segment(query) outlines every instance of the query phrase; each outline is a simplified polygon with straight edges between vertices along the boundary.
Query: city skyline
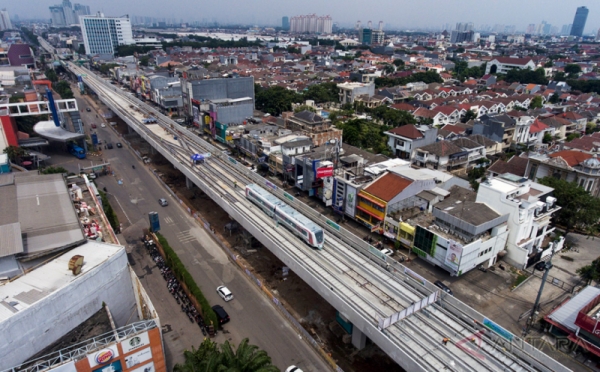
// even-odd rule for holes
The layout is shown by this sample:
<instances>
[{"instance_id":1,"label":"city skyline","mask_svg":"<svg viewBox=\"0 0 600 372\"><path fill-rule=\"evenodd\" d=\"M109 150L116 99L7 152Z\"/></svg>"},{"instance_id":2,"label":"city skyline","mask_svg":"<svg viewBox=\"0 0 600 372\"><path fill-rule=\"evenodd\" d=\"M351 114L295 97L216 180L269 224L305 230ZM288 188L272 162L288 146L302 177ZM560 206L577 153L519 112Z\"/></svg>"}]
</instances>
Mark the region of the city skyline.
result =
<instances>
[{"instance_id":1,"label":"city skyline","mask_svg":"<svg viewBox=\"0 0 600 372\"><path fill-rule=\"evenodd\" d=\"M470 0L445 0L424 0L416 4L407 0L396 1L388 0L378 0L367 10L358 3L349 6L347 2L335 0L326 3L309 0L301 4L294 3L273 5L259 1L251 3L235 0L229 2L226 11L221 10L222 3L207 3L202 7L189 0L181 0L170 3L134 0L125 3L114 0L88 0L83 2L91 8L92 12L101 11L110 16L132 15L182 20L186 22L201 21L205 19L223 24L254 24L280 26L282 16L292 17L296 15L314 13L331 16L334 22L349 28L359 20L365 23L370 20L375 24L382 20L388 29L440 28L443 24L454 24L458 22L473 22L476 27L483 25L493 26L497 24L516 25L517 30L525 30L530 23L538 24L544 21L560 28L564 25L572 23L575 12L578 7L585 6L590 10L584 34L595 34L600 26L600 4L590 0L580 0L575 3L566 4L560 0L533 0L525 4L515 0L491 0L483 7L480 1ZM22 19L50 19L48 7L53 4L40 0L23 0L5 6L11 15L17 15ZM189 9L199 9L196 17Z\"/></svg>"}]
</instances>

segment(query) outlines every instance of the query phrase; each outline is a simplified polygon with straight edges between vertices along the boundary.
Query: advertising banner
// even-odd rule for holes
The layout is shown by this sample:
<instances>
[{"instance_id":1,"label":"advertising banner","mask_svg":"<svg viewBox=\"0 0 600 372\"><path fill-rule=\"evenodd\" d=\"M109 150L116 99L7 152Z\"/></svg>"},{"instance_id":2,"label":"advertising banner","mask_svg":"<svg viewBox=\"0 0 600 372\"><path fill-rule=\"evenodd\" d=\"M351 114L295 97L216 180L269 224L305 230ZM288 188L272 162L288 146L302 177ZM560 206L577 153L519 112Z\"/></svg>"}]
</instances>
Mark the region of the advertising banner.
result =
<instances>
[{"instance_id":1,"label":"advertising banner","mask_svg":"<svg viewBox=\"0 0 600 372\"><path fill-rule=\"evenodd\" d=\"M99 365L108 363L119 356L118 346L114 344L105 348L94 353L88 355L87 357L91 368L95 367Z\"/></svg>"},{"instance_id":2,"label":"advertising banner","mask_svg":"<svg viewBox=\"0 0 600 372\"><path fill-rule=\"evenodd\" d=\"M132 354L127 356L124 358L125 362L126 368L129 369L148 360L152 358L151 346L146 348L138 351Z\"/></svg>"},{"instance_id":3,"label":"advertising banner","mask_svg":"<svg viewBox=\"0 0 600 372\"><path fill-rule=\"evenodd\" d=\"M425 285L426 282L424 278L415 272L405 267L404 272L407 275L411 277L419 282L424 285Z\"/></svg>"},{"instance_id":4,"label":"advertising banner","mask_svg":"<svg viewBox=\"0 0 600 372\"><path fill-rule=\"evenodd\" d=\"M346 191L345 206L344 211L346 214L354 218L355 214L356 200L356 189L348 185L347 184Z\"/></svg>"},{"instance_id":5,"label":"advertising banner","mask_svg":"<svg viewBox=\"0 0 600 372\"><path fill-rule=\"evenodd\" d=\"M126 354L134 350L142 348L150 344L148 333L145 332L127 339L121 342L121 348L124 354Z\"/></svg>"},{"instance_id":6,"label":"advertising banner","mask_svg":"<svg viewBox=\"0 0 600 372\"><path fill-rule=\"evenodd\" d=\"M153 362L152 362L138 368L128 371L130 372L156 372L156 370Z\"/></svg>"},{"instance_id":7,"label":"advertising banner","mask_svg":"<svg viewBox=\"0 0 600 372\"><path fill-rule=\"evenodd\" d=\"M462 245L452 240L448 240L448 246L445 261L446 265L455 269L458 270L463 249Z\"/></svg>"},{"instance_id":8,"label":"advertising banner","mask_svg":"<svg viewBox=\"0 0 600 372\"><path fill-rule=\"evenodd\" d=\"M326 177L330 177L333 176L333 167L324 167L316 170L316 178L318 179Z\"/></svg>"},{"instance_id":9,"label":"advertising banner","mask_svg":"<svg viewBox=\"0 0 600 372\"><path fill-rule=\"evenodd\" d=\"M114 362L92 370L94 371L92 372L122 372L123 370L122 365L120 360L118 360Z\"/></svg>"}]
</instances>

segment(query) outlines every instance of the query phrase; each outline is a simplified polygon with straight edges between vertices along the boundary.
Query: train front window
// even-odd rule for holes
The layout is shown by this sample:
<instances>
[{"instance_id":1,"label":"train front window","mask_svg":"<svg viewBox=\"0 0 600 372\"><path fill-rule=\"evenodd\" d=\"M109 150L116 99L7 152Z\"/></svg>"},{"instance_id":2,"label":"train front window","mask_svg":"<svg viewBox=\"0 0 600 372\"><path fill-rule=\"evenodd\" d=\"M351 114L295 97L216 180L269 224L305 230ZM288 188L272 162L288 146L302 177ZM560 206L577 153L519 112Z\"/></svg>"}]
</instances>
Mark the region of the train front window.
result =
<instances>
[{"instance_id":1,"label":"train front window","mask_svg":"<svg viewBox=\"0 0 600 372\"><path fill-rule=\"evenodd\" d=\"M323 243L323 232L324 231L320 230L316 232L315 231L315 236L318 244L319 242L319 244Z\"/></svg>"}]
</instances>

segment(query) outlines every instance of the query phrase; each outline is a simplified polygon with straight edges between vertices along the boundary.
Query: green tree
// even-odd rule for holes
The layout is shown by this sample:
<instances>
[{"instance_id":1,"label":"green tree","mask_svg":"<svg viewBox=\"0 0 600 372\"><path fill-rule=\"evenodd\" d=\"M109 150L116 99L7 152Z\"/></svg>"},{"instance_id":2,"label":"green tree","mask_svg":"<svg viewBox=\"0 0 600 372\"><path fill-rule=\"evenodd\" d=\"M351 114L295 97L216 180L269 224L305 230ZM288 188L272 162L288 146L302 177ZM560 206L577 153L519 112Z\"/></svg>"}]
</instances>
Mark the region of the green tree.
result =
<instances>
[{"instance_id":1,"label":"green tree","mask_svg":"<svg viewBox=\"0 0 600 372\"><path fill-rule=\"evenodd\" d=\"M556 222L565 228L565 236L576 228L589 231L594 228L600 218L600 199L594 197L588 192L574 182L569 182L565 180L552 177L545 177L539 180L540 183L554 189L553 195L557 198L557 205L561 207L556 216Z\"/></svg>"},{"instance_id":2,"label":"green tree","mask_svg":"<svg viewBox=\"0 0 600 372\"><path fill-rule=\"evenodd\" d=\"M600 282L600 257L592 261L591 265L584 266L576 270L576 272L580 277L584 281L589 285L593 281Z\"/></svg>"},{"instance_id":3,"label":"green tree","mask_svg":"<svg viewBox=\"0 0 600 372\"><path fill-rule=\"evenodd\" d=\"M569 74L569 75L573 76L581 72L582 70L580 66L576 64L567 64L564 68L564 72Z\"/></svg>"},{"instance_id":4,"label":"green tree","mask_svg":"<svg viewBox=\"0 0 600 372\"><path fill-rule=\"evenodd\" d=\"M292 111L292 103L299 103L303 101L303 96L291 90L278 86L263 88L255 85L255 100L257 109L270 114L277 116L286 111Z\"/></svg>"},{"instance_id":5,"label":"green tree","mask_svg":"<svg viewBox=\"0 0 600 372\"><path fill-rule=\"evenodd\" d=\"M334 102L338 102L338 96L339 90L336 83L328 82L327 83L315 84L310 86L304 91L303 95L306 100L312 100L316 103Z\"/></svg>"},{"instance_id":6,"label":"green tree","mask_svg":"<svg viewBox=\"0 0 600 372\"><path fill-rule=\"evenodd\" d=\"M545 144L551 143L553 141L553 137L549 132L545 132L543 137L542 142Z\"/></svg>"},{"instance_id":7,"label":"green tree","mask_svg":"<svg viewBox=\"0 0 600 372\"><path fill-rule=\"evenodd\" d=\"M58 76L54 70L52 69L47 69L45 72L46 77L53 83L59 82L58 81Z\"/></svg>"},{"instance_id":8,"label":"green tree","mask_svg":"<svg viewBox=\"0 0 600 372\"><path fill-rule=\"evenodd\" d=\"M545 71L543 68L539 68L535 70L527 69L515 69L511 70L506 74L505 81L510 83L515 82L526 84L536 84L547 85L548 81L545 76Z\"/></svg>"},{"instance_id":9,"label":"green tree","mask_svg":"<svg viewBox=\"0 0 600 372\"><path fill-rule=\"evenodd\" d=\"M397 67L404 67L405 65L404 61L401 59L395 59L393 62L393 64Z\"/></svg>"},{"instance_id":10,"label":"green tree","mask_svg":"<svg viewBox=\"0 0 600 372\"><path fill-rule=\"evenodd\" d=\"M535 96L531 101L529 108L532 109L539 108L543 107L543 102L542 97L538 95L539 96Z\"/></svg>"},{"instance_id":11,"label":"green tree","mask_svg":"<svg viewBox=\"0 0 600 372\"><path fill-rule=\"evenodd\" d=\"M560 98L558 94L559 93L554 93L550 96L549 101L550 103L555 104L559 102Z\"/></svg>"},{"instance_id":12,"label":"green tree","mask_svg":"<svg viewBox=\"0 0 600 372\"><path fill-rule=\"evenodd\" d=\"M280 370L273 365L271 359L264 350L260 350L257 346L249 344L249 340L245 337L235 350L228 341L218 347L216 343L207 338L203 342L198 349L186 350L184 353L185 363L175 365L174 372L245 372L277 372Z\"/></svg>"},{"instance_id":13,"label":"green tree","mask_svg":"<svg viewBox=\"0 0 600 372\"><path fill-rule=\"evenodd\" d=\"M59 166L57 167L50 166L42 169L40 171L41 174L67 174L70 172L64 168Z\"/></svg>"},{"instance_id":14,"label":"green tree","mask_svg":"<svg viewBox=\"0 0 600 372\"><path fill-rule=\"evenodd\" d=\"M393 65L387 64L384 67L384 72L387 74L392 74L396 71Z\"/></svg>"},{"instance_id":15,"label":"green tree","mask_svg":"<svg viewBox=\"0 0 600 372\"><path fill-rule=\"evenodd\" d=\"M7 154L8 157L11 162L15 162L19 159L21 158L29 155L28 151L21 147L11 145L11 146L6 147L3 151L3 153Z\"/></svg>"},{"instance_id":16,"label":"green tree","mask_svg":"<svg viewBox=\"0 0 600 372\"><path fill-rule=\"evenodd\" d=\"M550 68L554 66L553 61L551 60L547 62L544 65L545 68Z\"/></svg>"},{"instance_id":17,"label":"green tree","mask_svg":"<svg viewBox=\"0 0 600 372\"><path fill-rule=\"evenodd\" d=\"M566 140L568 142L569 142L577 138L580 138L581 135L578 133L571 133L567 135Z\"/></svg>"},{"instance_id":18,"label":"green tree","mask_svg":"<svg viewBox=\"0 0 600 372\"><path fill-rule=\"evenodd\" d=\"M141 66L148 66L149 64L150 57L146 55L139 57L139 62Z\"/></svg>"},{"instance_id":19,"label":"green tree","mask_svg":"<svg viewBox=\"0 0 600 372\"><path fill-rule=\"evenodd\" d=\"M294 112L296 113L304 111L307 111L316 112L316 110L314 107L306 105L300 105L295 108L294 107Z\"/></svg>"},{"instance_id":20,"label":"green tree","mask_svg":"<svg viewBox=\"0 0 600 372\"><path fill-rule=\"evenodd\" d=\"M473 120L477 118L477 114L476 112L472 110L468 110L462 120L463 123L467 123L468 121Z\"/></svg>"}]
</instances>

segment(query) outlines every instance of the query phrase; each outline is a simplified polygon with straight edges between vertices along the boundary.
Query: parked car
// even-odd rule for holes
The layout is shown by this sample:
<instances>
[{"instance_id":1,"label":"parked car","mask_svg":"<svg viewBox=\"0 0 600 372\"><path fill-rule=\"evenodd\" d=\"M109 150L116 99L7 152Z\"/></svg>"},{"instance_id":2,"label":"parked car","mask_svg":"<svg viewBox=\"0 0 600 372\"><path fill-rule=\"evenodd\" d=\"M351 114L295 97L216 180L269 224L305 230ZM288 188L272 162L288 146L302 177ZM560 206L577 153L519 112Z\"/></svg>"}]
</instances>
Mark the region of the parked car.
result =
<instances>
[{"instance_id":1,"label":"parked car","mask_svg":"<svg viewBox=\"0 0 600 372\"><path fill-rule=\"evenodd\" d=\"M113 147L112 143L109 143L106 145L108 149L113 149Z\"/></svg>"},{"instance_id":2,"label":"parked car","mask_svg":"<svg viewBox=\"0 0 600 372\"><path fill-rule=\"evenodd\" d=\"M122 148L122 144L119 142L116 143L117 148Z\"/></svg>"},{"instance_id":3,"label":"parked car","mask_svg":"<svg viewBox=\"0 0 600 372\"><path fill-rule=\"evenodd\" d=\"M223 324L226 323L230 321L230 317L229 316L222 306L218 305L216 305L212 307L212 308L216 315L218 320L219 324Z\"/></svg>"},{"instance_id":4,"label":"parked car","mask_svg":"<svg viewBox=\"0 0 600 372\"><path fill-rule=\"evenodd\" d=\"M303 372L300 368L294 365L292 365L288 367L285 371L286 372Z\"/></svg>"},{"instance_id":5,"label":"parked car","mask_svg":"<svg viewBox=\"0 0 600 372\"><path fill-rule=\"evenodd\" d=\"M387 256L392 256L394 252L394 251L388 248L385 248L381 250L381 254L382 253Z\"/></svg>"},{"instance_id":6,"label":"parked car","mask_svg":"<svg viewBox=\"0 0 600 372\"><path fill-rule=\"evenodd\" d=\"M103 122L101 125L102 128L105 128L106 126Z\"/></svg>"},{"instance_id":7,"label":"parked car","mask_svg":"<svg viewBox=\"0 0 600 372\"><path fill-rule=\"evenodd\" d=\"M91 128L96 129L97 127L97 125L93 123L91 124Z\"/></svg>"},{"instance_id":8,"label":"parked car","mask_svg":"<svg viewBox=\"0 0 600 372\"><path fill-rule=\"evenodd\" d=\"M221 298L227 302L233 299L233 295L229 289L227 287L223 286L220 286L216 289Z\"/></svg>"},{"instance_id":9,"label":"parked car","mask_svg":"<svg viewBox=\"0 0 600 372\"><path fill-rule=\"evenodd\" d=\"M163 207L168 205L168 201L166 199L162 198L161 197L158 201L161 206L163 206Z\"/></svg>"},{"instance_id":10,"label":"parked car","mask_svg":"<svg viewBox=\"0 0 600 372\"><path fill-rule=\"evenodd\" d=\"M87 112L91 112L91 110L88 106L86 109Z\"/></svg>"},{"instance_id":11,"label":"parked car","mask_svg":"<svg viewBox=\"0 0 600 372\"><path fill-rule=\"evenodd\" d=\"M434 282L434 286L435 285L440 288L445 292L451 295L453 295L453 293L451 289L442 282L438 280Z\"/></svg>"}]
</instances>

